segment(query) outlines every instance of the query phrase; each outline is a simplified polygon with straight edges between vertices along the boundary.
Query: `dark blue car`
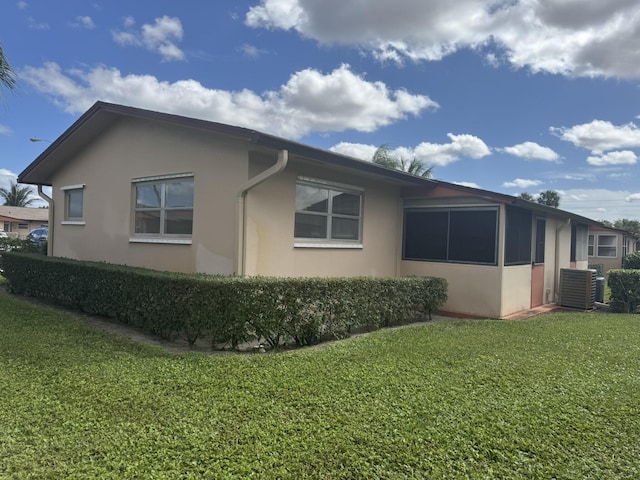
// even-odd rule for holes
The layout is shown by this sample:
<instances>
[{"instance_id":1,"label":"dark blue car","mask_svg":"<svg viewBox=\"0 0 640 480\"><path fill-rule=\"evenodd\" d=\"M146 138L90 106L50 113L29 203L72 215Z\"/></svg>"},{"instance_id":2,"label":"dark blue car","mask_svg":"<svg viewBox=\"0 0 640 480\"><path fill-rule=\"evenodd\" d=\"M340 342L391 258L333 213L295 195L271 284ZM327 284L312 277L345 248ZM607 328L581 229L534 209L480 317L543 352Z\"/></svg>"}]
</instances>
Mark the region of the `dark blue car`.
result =
<instances>
[{"instance_id":1,"label":"dark blue car","mask_svg":"<svg viewBox=\"0 0 640 480\"><path fill-rule=\"evenodd\" d=\"M28 234L26 238L34 243L39 246L44 242L48 241L48 228L43 227L39 228L33 230Z\"/></svg>"}]
</instances>

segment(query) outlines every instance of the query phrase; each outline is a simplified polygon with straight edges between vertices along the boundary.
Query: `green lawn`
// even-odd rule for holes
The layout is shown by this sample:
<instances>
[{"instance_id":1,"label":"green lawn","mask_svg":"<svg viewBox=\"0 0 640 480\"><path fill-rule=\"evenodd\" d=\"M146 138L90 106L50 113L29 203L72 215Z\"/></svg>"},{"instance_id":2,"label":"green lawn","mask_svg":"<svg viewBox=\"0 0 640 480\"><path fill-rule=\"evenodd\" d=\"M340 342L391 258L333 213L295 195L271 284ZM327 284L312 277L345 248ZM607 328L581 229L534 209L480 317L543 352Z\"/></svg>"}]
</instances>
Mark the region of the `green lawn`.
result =
<instances>
[{"instance_id":1,"label":"green lawn","mask_svg":"<svg viewBox=\"0 0 640 480\"><path fill-rule=\"evenodd\" d=\"M640 478L640 320L637 315L551 314L524 321L448 321L384 331L320 347L275 354L237 355L174 354L87 329L75 315L31 304L2 292L0 296L0 478L119 478L386 478L451 478L593 479Z\"/></svg>"}]
</instances>

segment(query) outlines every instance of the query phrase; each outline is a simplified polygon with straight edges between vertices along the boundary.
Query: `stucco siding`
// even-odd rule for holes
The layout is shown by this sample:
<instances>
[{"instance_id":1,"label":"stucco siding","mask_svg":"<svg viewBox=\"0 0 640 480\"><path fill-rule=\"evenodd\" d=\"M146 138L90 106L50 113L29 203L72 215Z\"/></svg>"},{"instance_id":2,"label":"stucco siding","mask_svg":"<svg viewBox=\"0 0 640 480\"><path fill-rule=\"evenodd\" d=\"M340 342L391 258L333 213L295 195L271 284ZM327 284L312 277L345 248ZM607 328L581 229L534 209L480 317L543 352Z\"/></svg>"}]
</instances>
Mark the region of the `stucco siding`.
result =
<instances>
[{"instance_id":1,"label":"stucco siding","mask_svg":"<svg viewBox=\"0 0 640 480\"><path fill-rule=\"evenodd\" d=\"M79 259L102 261L173 271L233 274L234 248L235 200L238 186L248 178L248 158L246 147L193 130L139 120L125 119L103 133L75 158L70 159L53 179L53 196L56 207L54 220L55 238L52 255ZM194 184L194 209L192 245L130 243L133 230L132 208L134 204L132 178L193 172ZM64 225L64 193L60 187L84 184L83 225Z\"/></svg>"},{"instance_id":2,"label":"stucco siding","mask_svg":"<svg viewBox=\"0 0 640 480\"><path fill-rule=\"evenodd\" d=\"M531 265L522 265L505 267L502 271L501 308L498 317L504 316L530 308L531 304L531 282L532 278Z\"/></svg>"},{"instance_id":3,"label":"stucco siding","mask_svg":"<svg viewBox=\"0 0 640 480\"><path fill-rule=\"evenodd\" d=\"M432 276L444 278L448 281L448 300L442 308L442 310L453 313L493 318L497 318L502 315L501 302L502 277L501 268L494 266L488 266L465 264L408 261L402 261L402 275L413 275Z\"/></svg>"},{"instance_id":4,"label":"stucco siding","mask_svg":"<svg viewBox=\"0 0 640 480\"><path fill-rule=\"evenodd\" d=\"M247 198L247 248L246 259L248 275L297 276L395 276L398 270L401 217L402 213L398 187L338 173L329 169L322 169L293 161L282 174L271 178L250 191ZM312 247L308 246L317 242L296 241L294 237L296 180L299 176L353 186L362 190L361 242L328 242L333 248L321 247L323 241Z\"/></svg>"}]
</instances>

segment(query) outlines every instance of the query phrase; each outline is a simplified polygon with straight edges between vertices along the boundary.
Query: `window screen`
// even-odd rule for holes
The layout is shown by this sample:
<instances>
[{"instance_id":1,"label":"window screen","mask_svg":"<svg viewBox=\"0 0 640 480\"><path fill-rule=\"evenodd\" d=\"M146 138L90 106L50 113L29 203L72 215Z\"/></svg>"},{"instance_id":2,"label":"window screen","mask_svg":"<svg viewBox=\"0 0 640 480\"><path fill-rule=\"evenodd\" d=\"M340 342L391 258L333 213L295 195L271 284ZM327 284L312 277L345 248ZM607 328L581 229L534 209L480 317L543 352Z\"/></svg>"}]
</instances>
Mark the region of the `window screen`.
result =
<instances>
[{"instance_id":1,"label":"window screen","mask_svg":"<svg viewBox=\"0 0 640 480\"><path fill-rule=\"evenodd\" d=\"M506 207L506 214L505 258L505 265L514 265L530 263L531 259L532 223L532 215L530 211L514 207Z\"/></svg>"},{"instance_id":2,"label":"window screen","mask_svg":"<svg viewBox=\"0 0 640 480\"><path fill-rule=\"evenodd\" d=\"M405 215L404 244L404 258L414 260L444 261L487 264L496 264L497 228L497 209L438 209L436 210L406 210Z\"/></svg>"}]
</instances>

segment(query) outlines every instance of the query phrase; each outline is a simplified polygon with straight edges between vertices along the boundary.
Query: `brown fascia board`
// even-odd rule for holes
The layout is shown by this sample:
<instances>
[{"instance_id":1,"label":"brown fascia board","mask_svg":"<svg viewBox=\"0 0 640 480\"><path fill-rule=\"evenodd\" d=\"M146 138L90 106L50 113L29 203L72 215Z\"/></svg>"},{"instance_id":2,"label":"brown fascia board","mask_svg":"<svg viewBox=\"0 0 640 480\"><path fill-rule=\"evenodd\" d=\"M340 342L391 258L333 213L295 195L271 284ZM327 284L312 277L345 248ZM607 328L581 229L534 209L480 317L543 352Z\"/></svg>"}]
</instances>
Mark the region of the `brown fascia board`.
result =
<instances>
[{"instance_id":1,"label":"brown fascia board","mask_svg":"<svg viewBox=\"0 0 640 480\"><path fill-rule=\"evenodd\" d=\"M291 155L328 165L354 170L405 184L424 185L433 181L354 158L245 128L188 117L98 101L77 120L18 176L18 182L38 185L50 185L52 174L66 158L80 150L97 134L122 116L139 118L157 121L227 136L265 148L277 150L288 150Z\"/></svg>"},{"instance_id":2,"label":"brown fascia board","mask_svg":"<svg viewBox=\"0 0 640 480\"><path fill-rule=\"evenodd\" d=\"M588 225L601 225L601 223L592 219L557 208L544 205L529 201L513 196L476 188L464 186L436 180L441 186L490 200L530 210L535 213L571 219L573 221Z\"/></svg>"}]
</instances>

